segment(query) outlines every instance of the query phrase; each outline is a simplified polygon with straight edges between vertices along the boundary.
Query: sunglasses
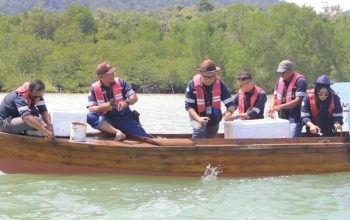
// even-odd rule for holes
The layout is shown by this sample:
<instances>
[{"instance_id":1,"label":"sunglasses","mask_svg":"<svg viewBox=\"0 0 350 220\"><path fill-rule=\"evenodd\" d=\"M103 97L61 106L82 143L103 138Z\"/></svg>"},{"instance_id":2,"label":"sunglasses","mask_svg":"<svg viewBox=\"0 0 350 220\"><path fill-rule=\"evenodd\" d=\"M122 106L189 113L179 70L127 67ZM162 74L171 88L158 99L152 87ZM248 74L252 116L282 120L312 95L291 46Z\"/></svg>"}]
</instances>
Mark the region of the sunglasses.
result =
<instances>
[{"instance_id":1,"label":"sunglasses","mask_svg":"<svg viewBox=\"0 0 350 220\"><path fill-rule=\"evenodd\" d=\"M283 72L278 73L281 75L283 75L287 73L289 71L287 70Z\"/></svg>"},{"instance_id":2,"label":"sunglasses","mask_svg":"<svg viewBox=\"0 0 350 220\"><path fill-rule=\"evenodd\" d=\"M115 74L115 72L109 73L107 72L99 75L104 76L105 76L108 75L106 76L110 75Z\"/></svg>"},{"instance_id":3,"label":"sunglasses","mask_svg":"<svg viewBox=\"0 0 350 220\"><path fill-rule=\"evenodd\" d=\"M252 78L248 77L237 77L237 80L242 81L250 80Z\"/></svg>"},{"instance_id":4,"label":"sunglasses","mask_svg":"<svg viewBox=\"0 0 350 220\"><path fill-rule=\"evenodd\" d=\"M318 93L317 92L318 96L322 96L327 97L329 96L329 93Z\"/></svg>"},{"instance_id":5,"label":"sunglasses","mask_svg":"<svg viewBox=\"0 0 350 220\"><path fill-rule=\"evenodd\" d=\"M215 78L217 76L206 76L202 75L204 79L209 80L211 80Z\"/></svg>"}]
</instances>

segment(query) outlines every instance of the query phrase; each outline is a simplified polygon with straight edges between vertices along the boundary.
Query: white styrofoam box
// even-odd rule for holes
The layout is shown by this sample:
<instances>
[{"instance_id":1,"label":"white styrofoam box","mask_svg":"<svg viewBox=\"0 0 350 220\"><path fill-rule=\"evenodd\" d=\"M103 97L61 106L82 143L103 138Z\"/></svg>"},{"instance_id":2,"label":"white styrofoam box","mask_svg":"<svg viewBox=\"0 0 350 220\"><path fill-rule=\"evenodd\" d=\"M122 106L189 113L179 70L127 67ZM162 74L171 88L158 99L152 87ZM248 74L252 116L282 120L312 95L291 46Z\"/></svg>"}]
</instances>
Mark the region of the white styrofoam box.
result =
<instances>
[{"instance_id":1,"label":"white styrofoam box","mask_svg":"<svg viewBox=\"0 0 350 220\"><path fill-rule=\"evenodd\" d=\"M68 137L70 136L70 132L71 128L70 124L73 122L78 122L84 124L86 124L87 120L87 113L85 112L73 112L57 111L54 111L50 112L52 124L53 124L53 128L55 136Z\"/></svg>"},{"instance_id":2,"label":"white styrofoam box","mask_svg":"<svg viewBox=\"0 0 350 220\"><path fill-rule=\"evenodd\" d=\"M242 139L253 138L251 139L258 138L289 138L289 121L284 119L258 119L254 120L244 120L224 121L224 135L225 139Z\"/></svg>"}]
</instances>

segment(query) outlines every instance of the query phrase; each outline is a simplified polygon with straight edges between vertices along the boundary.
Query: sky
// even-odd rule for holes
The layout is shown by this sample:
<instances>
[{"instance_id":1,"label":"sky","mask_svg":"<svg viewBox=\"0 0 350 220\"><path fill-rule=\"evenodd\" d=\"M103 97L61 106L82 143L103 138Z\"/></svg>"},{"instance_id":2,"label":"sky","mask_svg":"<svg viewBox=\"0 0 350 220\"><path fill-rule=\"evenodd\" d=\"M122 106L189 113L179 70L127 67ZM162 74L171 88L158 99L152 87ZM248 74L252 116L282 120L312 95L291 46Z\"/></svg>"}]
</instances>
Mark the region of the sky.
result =
<instances>
[{"instance_id":1,"label":"sky","mask_svg":"<svg viewBox=\"0 0 350 220\"><path fill-rule=\"evenodd\" d=\"M316 12L321 12L323 11L323 7L328 5L329 6L338 5L341 7L342 11L345 11L350 10L350 1L348 0L284 0L287 2L291 2L295 3L300 6L306 5L307 6L312 6Z\"/></svg>"}]
</instances>

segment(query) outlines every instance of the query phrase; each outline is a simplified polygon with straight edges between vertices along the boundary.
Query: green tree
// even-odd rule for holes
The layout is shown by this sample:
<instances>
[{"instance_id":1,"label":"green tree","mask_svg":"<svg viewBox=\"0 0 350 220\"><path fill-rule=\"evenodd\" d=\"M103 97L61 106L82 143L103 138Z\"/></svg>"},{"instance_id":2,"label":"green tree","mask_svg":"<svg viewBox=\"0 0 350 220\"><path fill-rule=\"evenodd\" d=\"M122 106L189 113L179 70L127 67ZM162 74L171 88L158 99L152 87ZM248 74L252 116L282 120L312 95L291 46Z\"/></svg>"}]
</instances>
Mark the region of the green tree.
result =
<instances>
[{"instance_id":1,"label":"green tree","mask_svg":"<svg viewBox=\"0 0 350 220\"><path fill-rule=\"evenodd\" d=\"M199 11L202 12L206 12L211 11L215 8L214 7L211 3L210 4L208 0L201 0L199 1L197 6Z\"/></svg>"},{"instance_id":2,"label":"green tree","mask_svg":"<svg viewBox=\"0 0 350 220\"><path fill-rule=\"evenodd\" d=\"M306 75L309 85L320 73L328 73L333 81L350 81L350 40L350 17L343 15L339 8L322 14L317 14L310 8L288 3L275 5L266 9L261 9L255 6L238 4L199 12L198 7L175 7L159 11L145 12L128 11L124 12L115 12L105 9L99 9L94 12L82 5L72 5L63 12L47 12L38 8L15 15L0 14L0 77L1 89L7 91L15 88L24 80L29 80L35 77L44 79L48 91L86 92L89 84L96 80L95 68L99 62L107 61L117 68L117 76L127 79L140 92L178 92L183 93L188 81L196 74L195 68L204 58L212 58L221 69L220 75L233 91L238 89L235 78L240 71L246 70L252 73L255 81L268 92L272 92L274 83L278 77L275 72L278 63L284 59L290 59L296 64L296 70Z\"/></svg>"},{"instance_id":3,"label":"green tree","mask_svg":"<svg viewBox=\"0 0 350 220\"><path fill-rule=\"evenodd\" d=\"M37 37L43 39L53 39L55 30L62 24L61 17L60 15L52 13L48 13L43 11L30 11L25 13L25 15L26 19L22 19L22 26L25 31L35 35Z\"/></svg>"},{"instance_id":4,"label":"green tree","mask_svg":"<svg viewBox=\"0 0 350 220\"><path fill-rule=\"evenodd\" d=\"M82 34L88 35L92 35L93 37L93 42L96 42L95 34L97 33L98 29L97 23L93 17L92 13L90 9L82 5L77 4L73 4L65 10L64 14L66 19L67 25L68 23L77 25L77 26Z\"/></svg>"}]
</instances>

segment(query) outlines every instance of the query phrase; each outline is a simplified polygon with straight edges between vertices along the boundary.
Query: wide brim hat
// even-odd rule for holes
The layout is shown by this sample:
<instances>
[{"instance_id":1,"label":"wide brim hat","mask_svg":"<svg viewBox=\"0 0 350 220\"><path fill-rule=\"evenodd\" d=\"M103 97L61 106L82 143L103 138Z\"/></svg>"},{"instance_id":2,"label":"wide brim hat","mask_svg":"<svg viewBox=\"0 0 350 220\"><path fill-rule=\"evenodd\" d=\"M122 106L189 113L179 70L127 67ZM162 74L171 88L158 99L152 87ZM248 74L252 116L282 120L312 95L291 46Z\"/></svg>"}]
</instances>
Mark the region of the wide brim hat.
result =
<instances>
[{"instance_id":1,"label":"wide brim hat","mask_svg":"<svg viewBox=\"0 0 350 220\"><path fill-rule=\"evenodd\" d=\"M215 61L209 60L211 59L207 59L205 60L204 60L200 66L196 69L197 71L206 72L211 72L213 73L221 71L221 68L216 66L214 62Z\"/></svg>"}]
</instances>

